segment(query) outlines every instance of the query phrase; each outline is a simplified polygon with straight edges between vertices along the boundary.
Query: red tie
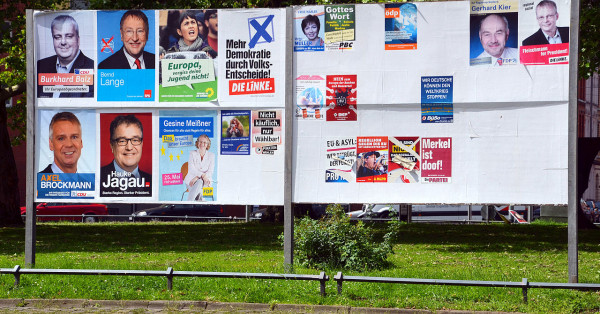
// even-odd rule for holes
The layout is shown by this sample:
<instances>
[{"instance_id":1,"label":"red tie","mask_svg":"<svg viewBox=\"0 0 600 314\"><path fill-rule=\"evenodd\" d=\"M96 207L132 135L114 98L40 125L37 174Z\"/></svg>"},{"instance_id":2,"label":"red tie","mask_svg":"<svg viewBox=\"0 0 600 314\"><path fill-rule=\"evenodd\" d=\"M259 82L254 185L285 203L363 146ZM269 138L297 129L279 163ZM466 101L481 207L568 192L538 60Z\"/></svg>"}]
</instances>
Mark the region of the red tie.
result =
<instances>
[{"instance_id":1,"label":"red tie","mask_svg":"<svg viewBox=\"0 0 600 314\"><path fill-rule=\"evenodd\" d=\"M141 69L141 64L139 59L135 59L135 64L137 67L137 69Z\"/></svg>"}]
</instances>

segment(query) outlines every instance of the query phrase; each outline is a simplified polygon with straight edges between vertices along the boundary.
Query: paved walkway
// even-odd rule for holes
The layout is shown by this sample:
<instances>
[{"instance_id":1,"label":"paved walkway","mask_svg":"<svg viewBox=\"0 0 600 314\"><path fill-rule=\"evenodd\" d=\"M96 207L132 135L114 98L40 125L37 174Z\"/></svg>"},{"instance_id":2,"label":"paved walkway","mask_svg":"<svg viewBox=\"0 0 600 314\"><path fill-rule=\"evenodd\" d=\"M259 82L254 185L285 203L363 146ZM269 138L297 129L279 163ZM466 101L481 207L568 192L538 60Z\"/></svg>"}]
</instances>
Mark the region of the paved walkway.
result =
<instances>
[{"instance_id":1,"label":"paved walkway","mask_svg":"<svg viewBox=\"0 0 600 314\"><path fill-rule=\"evenodd\" d=\"M239 313L331 313L372 313L376 314L391 313L434 313L426 310L401 309L369 308L342 306L307 305L285 304L278 304L274 305L253 303L229 303L198 301L176 301L104 300L62 299L0 299L0 313L92 313L163 313L186 312ZM474 313L469 311L435 311L435 313L446 313L451 314ZM481 313L495 313L493 312L477 312Z\"/></svg>"}]
</instances>

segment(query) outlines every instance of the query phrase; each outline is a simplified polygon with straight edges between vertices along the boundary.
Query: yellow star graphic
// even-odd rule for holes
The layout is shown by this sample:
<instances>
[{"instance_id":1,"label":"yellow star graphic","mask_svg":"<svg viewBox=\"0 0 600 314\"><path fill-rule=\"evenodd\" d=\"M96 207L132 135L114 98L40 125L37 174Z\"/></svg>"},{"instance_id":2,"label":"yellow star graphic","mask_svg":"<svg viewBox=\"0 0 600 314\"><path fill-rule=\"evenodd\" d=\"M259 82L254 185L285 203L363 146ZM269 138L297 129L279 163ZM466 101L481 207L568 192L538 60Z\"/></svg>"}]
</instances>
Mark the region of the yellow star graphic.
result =
<instances>
[{"instance_id":1,"label":"yellow star graphic","mask_svg":"<svg viewBox=\"0 0 600 314\"><path fill-rule=\"evenodd\" d=\"M161 155L165 155L165 150L164 146L162 148L161 146L160 152L161 150Z\"/></svg>"},{"instance_id":2,"label":"yellow star graphic","mask_svg":"<svg viewBox=\"0 0 600 314\"><path fill-rule=\"evenodd\" d=\"M173 161L173 155L171 154L169 155L170 161Z\"/></svg>"},{"instance_id":3,"label":"yellow star graphic","mask_svg":"<svg viewBox=\"0 0 600 314\"><path fill-rule=\"evenodd\" d=\"M180 155L178 155L176 156L178 161L180 160Z\"/></svg>"}]
</instances>

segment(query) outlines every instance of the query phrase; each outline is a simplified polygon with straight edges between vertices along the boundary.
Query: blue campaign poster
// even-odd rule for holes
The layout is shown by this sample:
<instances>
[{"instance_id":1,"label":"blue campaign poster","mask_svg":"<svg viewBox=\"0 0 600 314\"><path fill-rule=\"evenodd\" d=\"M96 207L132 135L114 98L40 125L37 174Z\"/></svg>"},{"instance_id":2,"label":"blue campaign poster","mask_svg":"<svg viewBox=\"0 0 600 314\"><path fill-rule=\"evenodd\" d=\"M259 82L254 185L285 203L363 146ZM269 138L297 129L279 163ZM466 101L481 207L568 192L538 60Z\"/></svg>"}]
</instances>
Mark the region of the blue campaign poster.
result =
<instances>
[{"instance_id":1,"label":"blue campaign poster","mask_svg":"<svg viewBox=\"0 0 600 314\"><path fill-rule=\"evenodd\" d=\"M222 121L221 144L221 155L250 155L250 136L251 132L250 127L250 117L251 111L247 110L223 110L221 114Z\"/></svg>"},{"instance_id":2,"label":"blue campaign poster","mask_svg":"<svg viewBox=\"0 0 600 314\"><path fill-rule=\"evenodd\" d=\"M421 123L453 123L453 76L425 76L421 78L421 104L422 114Z\"/></svg>"},{"instance_id":3,"label":"blue campaign poster","mask_svg":"<svg viewBox=\"0 0 600 314\"><path fill-rule=\"evenodd\" d=\"M159 196L159 201L217 201L217 194L218 138L216 134L216 122L217 112L212 110L208 111L160 111L159 124L159 171L160 175Z\"/></svg>"},{"instance_id":4,"label":"blue campaign poster","mask_svg":"<svg viewBox=\"0 0 600 314\"><path fill-rule=\"evenodd\" d=\"M154 42L155 34L155 12L151 10L130 10L128 11L101 11L97 12L98 28L97 44L98 54L98 101L155 101L155 46ZM123 17L123 30L121 30L121 21Z\"/></svg>"}]
</instances>

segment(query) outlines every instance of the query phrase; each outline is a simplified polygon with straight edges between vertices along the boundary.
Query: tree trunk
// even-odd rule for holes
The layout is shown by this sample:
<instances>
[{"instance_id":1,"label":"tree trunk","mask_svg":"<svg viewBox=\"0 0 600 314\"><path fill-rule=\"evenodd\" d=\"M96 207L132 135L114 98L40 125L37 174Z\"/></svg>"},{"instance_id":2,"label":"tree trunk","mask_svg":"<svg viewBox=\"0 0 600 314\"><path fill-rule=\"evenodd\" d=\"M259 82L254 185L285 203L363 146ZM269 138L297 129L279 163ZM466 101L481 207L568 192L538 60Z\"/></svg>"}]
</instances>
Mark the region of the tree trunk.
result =
<instances>
[{"instance_id":1,"label":"tree trunk","mask_svg":"<svg viewBox=\"0 0 600 314\"><path fill-rule=\"evenodd\" d=\"M0 105L0 153L0 181L0 227L9 226L22 226L23 222L20 215L20 198L19 194L17 169L11 145L8 129L7 111L4 101Z\"/></svg>"}]
</instances>

